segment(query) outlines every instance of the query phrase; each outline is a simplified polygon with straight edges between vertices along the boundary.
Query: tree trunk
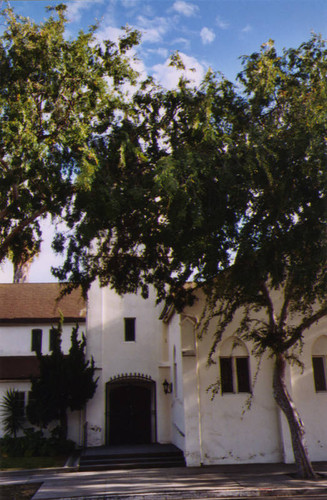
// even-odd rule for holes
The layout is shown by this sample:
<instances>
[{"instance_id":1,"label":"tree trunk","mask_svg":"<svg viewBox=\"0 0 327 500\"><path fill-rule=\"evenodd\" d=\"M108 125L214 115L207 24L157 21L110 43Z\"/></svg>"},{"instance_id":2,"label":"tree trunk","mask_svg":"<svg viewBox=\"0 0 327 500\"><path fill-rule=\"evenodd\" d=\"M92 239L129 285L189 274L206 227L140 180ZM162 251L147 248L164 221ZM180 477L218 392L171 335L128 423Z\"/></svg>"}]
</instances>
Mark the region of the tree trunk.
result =
<instances>
[{"instance_id":1,"label":"tree trunk","mask_svg":"<svg viewBox=\"0 0 327 500\"><path fill-rule=\"evenodd\" d=\"M21 261L23 262L14 263L13 278L13 283L23 283L28 282L29 272L33 259L32 259L25 262Z\"/></svg>"},{"instance_id":2,"label":"tree trunk","mask_svg":"<svg viewBox=\"0 0 327 500\"><path fill-rule=\"evenodd\" d=\"M273 390L275 400L285 415L289 425L291 436L293 451L298 473L298 475L302 478L314 479L316 476L309 458L305 442L304 435L305 433L303 424L286 387L285 378L285 374L286 360L284 354L277 354L275 362L273 380Z\"/></svg>"}]
</instances>

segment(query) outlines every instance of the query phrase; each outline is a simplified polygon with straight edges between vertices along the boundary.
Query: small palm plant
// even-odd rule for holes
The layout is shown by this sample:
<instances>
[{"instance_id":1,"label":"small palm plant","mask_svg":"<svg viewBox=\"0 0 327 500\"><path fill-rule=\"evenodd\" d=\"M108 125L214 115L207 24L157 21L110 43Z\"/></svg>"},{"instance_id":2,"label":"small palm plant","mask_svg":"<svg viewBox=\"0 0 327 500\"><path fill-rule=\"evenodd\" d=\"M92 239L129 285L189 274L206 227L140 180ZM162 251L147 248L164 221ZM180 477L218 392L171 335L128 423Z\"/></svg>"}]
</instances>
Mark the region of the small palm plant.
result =
<instances>
[{"instance_id":1,"label":"small palm plant","mask_svg":"<svg viewBox=\"0 0 327 500\"><path fill-rule=\"evenodd\" d=\"M23 428L25 420L24 413L21 400L19 397L19 391L12 389L8 389L3 397L0 407L1 418L4 429L7 434L16 438L18 431Z\"/></svg>"}]
</instances>

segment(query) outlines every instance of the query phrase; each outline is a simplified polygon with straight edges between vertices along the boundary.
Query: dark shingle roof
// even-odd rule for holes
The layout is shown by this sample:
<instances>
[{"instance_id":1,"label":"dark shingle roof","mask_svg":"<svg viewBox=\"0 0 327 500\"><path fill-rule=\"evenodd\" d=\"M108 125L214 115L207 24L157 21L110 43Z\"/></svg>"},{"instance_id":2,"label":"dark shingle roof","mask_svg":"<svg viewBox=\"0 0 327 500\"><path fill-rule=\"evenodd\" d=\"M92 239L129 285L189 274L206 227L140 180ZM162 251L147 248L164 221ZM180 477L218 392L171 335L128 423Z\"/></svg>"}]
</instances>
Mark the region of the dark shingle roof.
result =
<instances>
[{"instance_id":1,"label":"dark shingle roof","mask_svg":"<svg viewBox=\"0 0 327 500\"><path fill-rule=\"evenodd\" d=\"M59 298L62 285L55 283L22 283L20 284L0 284L0 323L21 323L25 322L29 323L58 321L61 312L64 317L65 321L85 321L86 311L86 304L84 299L82 298L80 289L73 290L71 294Z\"/></svg>"},{"instance_id":2,"label":"dark shingle roof","mask_svg":"<svg viewBox=\"0 0 327 500\"><path fill-rule=\"evenodd\" d=\"M29 380L33 377L39 377L39 359L35 356L0 356L0 380Z\"/></svg>"}]
</instances>

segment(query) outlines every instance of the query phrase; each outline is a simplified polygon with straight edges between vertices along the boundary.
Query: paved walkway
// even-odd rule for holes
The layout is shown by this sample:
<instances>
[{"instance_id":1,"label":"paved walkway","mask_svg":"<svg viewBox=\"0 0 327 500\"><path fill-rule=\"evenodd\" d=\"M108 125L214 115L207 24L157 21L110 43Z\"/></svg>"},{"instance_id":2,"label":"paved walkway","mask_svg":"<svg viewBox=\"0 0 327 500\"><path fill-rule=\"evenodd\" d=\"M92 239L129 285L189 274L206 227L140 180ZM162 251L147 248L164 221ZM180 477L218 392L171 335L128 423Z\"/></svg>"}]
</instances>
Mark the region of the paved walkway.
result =
<instances>
[{"instance_id":1,"label":"paved walkway","mask_svg":"<svg viewBox=\"0 0 327 500\"><path fill-rule=\"evenodd\" d=\"M164 499L229 498L233 497L246 498L262 496L296 495L311 494L313 499L322 494L327 496L327 462L315 464L315 470L321 473L320 479L313 481L299 480L294 477L294 465L275 464L207 466L194 468L147 469L95 472L74 472L70 469L52 469L33 471L7 472L0 472L0 484L7 484L41 482L42 485L34 496L32 500L59 500L78 499L89 500L120 499L151 500Z\"/></svg>"}]
</instances>

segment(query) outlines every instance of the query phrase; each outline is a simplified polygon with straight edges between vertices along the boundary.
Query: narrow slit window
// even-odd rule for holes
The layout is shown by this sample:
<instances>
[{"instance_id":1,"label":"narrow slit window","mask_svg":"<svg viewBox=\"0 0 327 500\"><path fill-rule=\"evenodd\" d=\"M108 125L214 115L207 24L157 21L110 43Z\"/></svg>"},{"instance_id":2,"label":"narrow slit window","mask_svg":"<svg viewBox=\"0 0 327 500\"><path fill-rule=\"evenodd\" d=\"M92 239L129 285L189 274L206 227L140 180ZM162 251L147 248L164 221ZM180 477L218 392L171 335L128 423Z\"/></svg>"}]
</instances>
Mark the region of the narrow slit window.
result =
<instances>
[{"instance_id":1,"label":"narrow slit window","mask_svg":"<svg viewBox=\"0 0 327 500\"><path fill-rule=\"evenodd\" d=\"M250 392L250 387L249 364L249 358L247 357L240 357L236 358L236 368L237 382L238 392L240 393L245 392Z\"/></svg>"},{"instance_id":2,"label":"narrow slit window","mask_svg":"<svg viewBox=\"0 0 327 500\"><path fill-rule=\"evenodd\" d=\"M220 372L221 390L222 394L227 393L233 393L234 391L233 381L232 358L230 357L221 357L220 360Z\"/></svg>"},{"instance_id":3,"label":"narrow slit window","mask_svg":"<svg viewBox=\"0 0 327 500\"><path fill-rule=\"evenodd\" d=\"M32 329L31 349L32 351L37 353L41 353L42 347L42 329Z\"/></svg>"},{"instance_id":4,"label":"narrow slit window","mask_svg":"<svg viewBox=\"0 0 327 500\"><path fill-rule=\"evenodd\" d=\"M316 392L321 391L325 391L327 390L326 383L325 368L324 357L322 356L313 356L312 359L313 369L315 388Z\"/></svg>"},{"instance_id":5,"label":"narrow slit window","mask_svg":"<svg viewBox=\"0 0 327 500\"><path fill-rule=\"evenodd\" d=\"M135 318L124 318L124 328L125 326L124 338L125 342L134 342L136 337L135 332Z\"/></svg>"},{"instance_id":6,"label":"narrow slit window","mask_svg":"<svg viewBox=\"0 0 327 500\"><path fill-rule=\"evenodd\" d=\"M51 328L49 332L49 351L53 351L55 349L58 332L59 331L55 328Z\"/></svg>"}]
</instances>

